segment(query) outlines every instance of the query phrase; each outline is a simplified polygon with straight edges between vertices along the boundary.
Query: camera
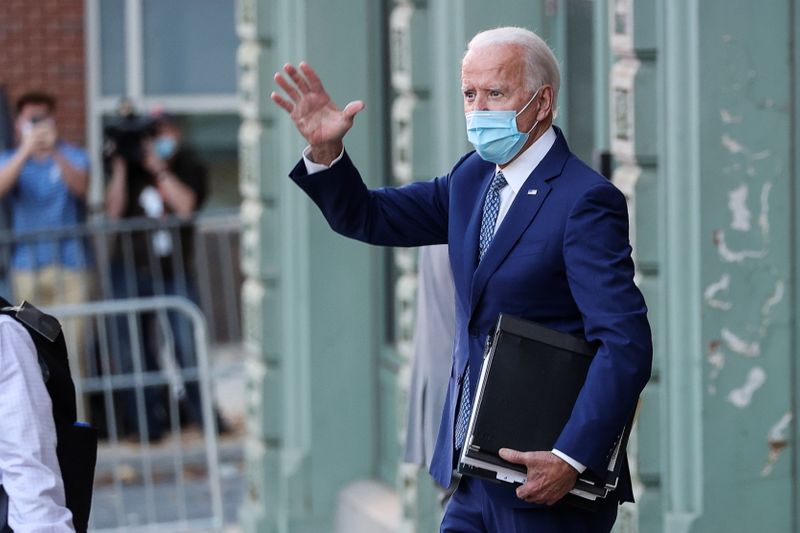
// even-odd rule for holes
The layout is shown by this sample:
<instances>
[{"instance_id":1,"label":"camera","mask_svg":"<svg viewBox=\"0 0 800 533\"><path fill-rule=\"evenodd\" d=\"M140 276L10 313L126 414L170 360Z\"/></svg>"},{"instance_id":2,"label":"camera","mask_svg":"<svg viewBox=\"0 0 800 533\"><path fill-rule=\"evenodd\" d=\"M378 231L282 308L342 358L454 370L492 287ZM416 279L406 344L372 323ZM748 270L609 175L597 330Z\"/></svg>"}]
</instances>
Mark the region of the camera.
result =
<instances>
[{"instance_id":1,"label":"camera","mask_svg":"<svg viewBox=\"0 0 800 533\"><path fill-rule=\"evenodd\" d=\"M35 115L30 117L27 121L22 124L22 133L23 137L27 137L32 134L35 127L39 124L43 122L49 118L44 115Z\"/></svg>"},{"instance_id":2,"label":"camera","mask_svg":"<svg viewBox=\"0 0 800 533\"><path fill-rule=\"evenodd\" d=\"M114 156L118 156L130 163L141 163L143 158L142 144L144 139L154 136L156 131L156 124L153 119L141 116L136 113L130 103L123 101L120 105L118 113L104 128L104 155L107 160Z\"/></svg>"},{"instance_id":3,"label":"camera","mask_svg":"<svg viewBox=\"0 0 800 533\"><path fill-rule=\"evenodd\" d=\"M119 156L127 162L141 162L143 157L142 142L145 138L155 135L155 124L151 119L133 114L119 117L107 125L104 129L105 142L104 151L106 157Z\"/></svg>"}]
</instances>

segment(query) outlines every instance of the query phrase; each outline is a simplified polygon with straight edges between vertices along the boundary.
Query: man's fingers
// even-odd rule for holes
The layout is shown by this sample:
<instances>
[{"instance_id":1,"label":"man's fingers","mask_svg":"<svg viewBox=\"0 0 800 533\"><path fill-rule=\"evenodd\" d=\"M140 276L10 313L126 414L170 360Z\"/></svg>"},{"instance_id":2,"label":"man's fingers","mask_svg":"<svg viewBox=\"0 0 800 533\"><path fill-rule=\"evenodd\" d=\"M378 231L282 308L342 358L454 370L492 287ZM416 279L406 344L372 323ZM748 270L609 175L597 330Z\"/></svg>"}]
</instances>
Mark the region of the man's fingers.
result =
<instances>
[{"instance_id":1,"label":"man's fingers","mask_svg":"<svg viewBox=\"0 0 800 533\"><path fill-rule=\"evenodd\" d=\"M543 495L536 490L531 482L527 482L516 489L516 494L518 498L529 503L544 503Z\"/></svg>"},{"instance_id":2,"label":"man's fingers","mask_svg":"<svg viewBox=\"0 0 800 533\"><path fill-rule=\"evenodd\" d=\"M349 103L345 106L342 112L345 117L352 120L355 115L359 112L364 109L365 105L363 101L357 100Z\"/></svg>"},{"instance_id":3,"label":"man's fingers","mask_svg":"<svg viewBox=\"0 0 800 533\"><path fill-rule=\"evenodd\" d=\"M500 448L499 453L500 457L505 460L517 464L525 464L525 453L515 450L507 448Z\"/></svg>"},{"instance_id":4,"label":"man's fingers","mask_svg":"<svg viewBox=\"0 0 800 533\"><path fill-rule=\"evenodd\" d=\"M545 486L538 486L530 481L516 488L516 496L520 499L529 503L545 504L549 506L554 504L560 500L563 495L561 490Z\"/></svg>"},{"instance_id":5,"label":"man's fingers","mask_svg":"<svg viewBox=\"0 0 800 533\"><path fill-rule=\"evenodd\" d=\"M305 77L309 89L315 92L325 92L321 81L316 73L312 67L304 62L299 63L299 69Z\"/></svg>"},{"instance_id":6,"label":"man's fingers","mask_svg":"<svg viewBox=\"0 0 800 533\"><path fill-rule=\"evenodd\" d=\"M284 70L291 78L294 82L301 93L305 93L309 92L309 85L307 81L304 76L300 74L294 66L288 63L284 65Z\"/></svg>"},{"instance_id":7,"label":"man's fingers","mask_svg":"<svg viewBox=\"0 0 800 533\"><path fill-rule=\"evenodd\" d=\"M280 86L292 101L296 102L300 99L300 95L294 86L285 79L281 73L275 73L274 78L275 82Z\"/></svg>"},{"instance_id":8,"label":"man's fingers","mask_svg":"<svg viewBox=\"0 0 800 533\"><path fill-rule=\"evenodd\" d=\"M294 108L293 104L289 102L282 97L276 92L273 91L270 96L273 101L287 112L291 114Z\"/></svg>"}]
</instances>

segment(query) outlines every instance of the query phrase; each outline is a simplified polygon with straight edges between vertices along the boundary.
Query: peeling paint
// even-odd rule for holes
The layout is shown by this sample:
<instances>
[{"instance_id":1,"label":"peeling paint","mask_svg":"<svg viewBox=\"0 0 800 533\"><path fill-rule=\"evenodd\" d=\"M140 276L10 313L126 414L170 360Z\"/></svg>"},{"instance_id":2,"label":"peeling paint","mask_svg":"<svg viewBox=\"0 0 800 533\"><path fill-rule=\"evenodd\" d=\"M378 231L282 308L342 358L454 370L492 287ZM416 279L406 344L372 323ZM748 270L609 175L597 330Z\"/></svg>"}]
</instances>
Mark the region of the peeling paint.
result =
<instances>
[{"instance_id":1,"label":"peeling paint","mask_svg":"<svg viewBox=\"0 0 800 533\"><path fill-rule=\"evenodd\" d=\"M787 432L794 415L789 411L782 416L770 429L767 435L767 442L769 450L768 454L767 461L761 472L761 476L767 476L771 474L774 466L782 453L788 446Z\"/></svg>"},{"instance_id":2,"label":"peeling paint","mask_svg":"<svg viewBox=\"0 0 800 533\"><path fill-rule=\"evenodd\" d=\"M717 294L721 292L727 292L730 286L731 276L726 273L722 275L719 281L711 284L704 290L704 297L707 304L711 307L727 311L734 307L732 303L728 301L718 299Z\"/></svg>"},{"instance_id":3,"label":"peeling paint","mask_svg":"<svg viewBox=\"0 0 800 533\"><path fill-rule=\"evenodd\" d=\"M730 350L745 357L754 358L761 355L759 342L755 341L751 342L746 341L735 334L727 328L723 328L721 331L721 336L723 341Z\"/></svg>"},{"instance_id":4,"label":"peeling paint","mask_svg":"<svg viewBox=\"0 0 800 533\"><path fill-rule=\"evenodd\" d=\"M739 408L745 408L751 403L754 393L763 386L766 380L766 374L762 367L756 366L751 369L743 386L730 392L727 399L735 406Z\"/></svg>"},{"instance_id":5,"label":"peeling paint","mask_svg":"<svg viewBox=\"0 0 800 533\"><path fill-rule=\"evenodd\" d=\"M772 182L767 182L763 184L761 192L761 209L759 217L759 223L762 233L766 238L769 234L770 229L769 218L769 196L773 185Z\"/></svg>"},{"instance_id":6,"label":"peeling paint","mask_svg":"<svg viewBox=\"0 0 800 533\"><path fill-rule=\"evenodd\" d=\"M784 293L784 283L781 279L776 282L775 288L772 294L765 302L762 307L762 315L768 315L772 307L777 304L783 299Z\"/></svg>"},{"instance_id":7,"label":"peeling paint","mask_svg":"<svg viewBox=\"0 0 800 533\"><path fill-rule=\"evenodd\" d=\"M793 418L792 412L786 412L775 425L773 425L768 433L768 442L771 443L775 442L786 441L786 433Z\"/></svg>"},{"instance_id":8,"label":"peeling paint","mask_svg":"<svg viewBox=\"0 0 800 533\"><path fill-rule=\"evenodd\" d=\"M740 263L748 259L760 259L766 257L766 251L762 250L752 250L732 251L727 246L725 238L725 234L723 230L716 230L714 233L714 241L718 249L719 255L724 262L731 263ZM763 211L761 217L766 220ZM767 221L767 232L769 229ZM762 219L760 218L760 224Z\"/></svg>"},{"instance_id":9,"label":"peeling paint","mask_svg":"<svg viewBox=\"0 0 800 533\"><path fill-rule=\"evenodd\" d=\"M709 375L708 393L711 395L716 395L717 390L716 385L716 381L723 367L724 367L726 358L724 352L721 351L721 345L720 341L716 340L709 343L709 348L707 358L711 368Z\"/></svg>"},{"instance_id":10,"label":"peeling paint","mask_svg":"<svg viewBox=\"0 0 800 533\"><path fill-rule=\"evenodd\" d=\"M732 216L731 228L737 231L741 231L745 232L751 230L751 220L752 216L747 206L748 187L744 184L728 193L729 197L728 206Z\"/></svg>"},{"instance_id":11,"label":"peeling paint","mask_svg":"<svg viewBox=\"0 0 800 533\"><path fill-rule=\"evenodd\" d=\"M735 154L740 153L744 151L744 146L735 140L727 134L723 134L721 141L724 147L730 152Z\"/></svg>"},{"instance_id":12,"label":"peeling paint","mask_svg":"<svg viewBox=\"0 0 800 533\"><path fill-rule=\"evenodd\" d=\"M737 124L742 122L742 117L739 115L735 115L728 110L724 108L720 109L720 113L721 119L725 124Z\"/></svg>"}]
</instances>

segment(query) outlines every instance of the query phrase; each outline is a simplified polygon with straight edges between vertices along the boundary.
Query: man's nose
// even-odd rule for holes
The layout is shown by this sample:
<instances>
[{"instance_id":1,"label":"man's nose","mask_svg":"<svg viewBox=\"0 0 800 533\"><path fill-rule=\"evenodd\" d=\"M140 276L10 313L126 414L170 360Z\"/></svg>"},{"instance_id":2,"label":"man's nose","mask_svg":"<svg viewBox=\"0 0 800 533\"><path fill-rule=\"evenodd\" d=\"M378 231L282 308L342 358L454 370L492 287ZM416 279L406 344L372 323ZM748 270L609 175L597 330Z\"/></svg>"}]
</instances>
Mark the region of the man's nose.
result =
<instances>
[{"instance_id":1,"label":"man's nose","mask_svg":"<svg viewBox=\"0 0 800 533\"><path fill-rule=\"evenodd\" d=\"M477 94L473 103L474 107L474 110L479 111L483 111L488 110L487 105L487 99L485 95Z\"/></svg>"}]
</instances>

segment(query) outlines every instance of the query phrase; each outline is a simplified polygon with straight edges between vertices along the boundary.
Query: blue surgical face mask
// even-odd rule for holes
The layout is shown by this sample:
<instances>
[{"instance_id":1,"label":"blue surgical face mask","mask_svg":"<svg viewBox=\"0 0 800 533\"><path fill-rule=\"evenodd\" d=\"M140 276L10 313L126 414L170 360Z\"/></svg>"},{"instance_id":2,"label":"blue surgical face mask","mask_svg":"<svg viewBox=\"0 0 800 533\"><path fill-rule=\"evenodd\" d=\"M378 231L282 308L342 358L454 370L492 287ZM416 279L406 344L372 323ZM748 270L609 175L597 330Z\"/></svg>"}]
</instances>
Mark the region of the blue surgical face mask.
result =
<instances>
[{"instance_id":1,"label":"blue surgical face mask","mask_svg":"<svg viewBox=\"0 0 800 533\"><path fill-rule=\"evenodd\" d=\"M540 89L539 88L519 113L512 110L504 111L473 111L465 114L468 139L482 159L499 165L506 163L515 157L527 140L529 135L538 124L538 119L528 132L520 132L517 127L516 119L531 104L538 94Z\"/></svg>"},{"instance_id":2,"label":"blue surgical face mask","mask_svg":"<svg viewBox=\"0 0 800 533\"><path fill-rule=\"evenodd\" d=\"M154 148L158 157L164 160L169 159L174 153L177 147L177 142L175 138L167 135L164 135L157 137L154 143Z\"/></svg>"}]
</instances>

